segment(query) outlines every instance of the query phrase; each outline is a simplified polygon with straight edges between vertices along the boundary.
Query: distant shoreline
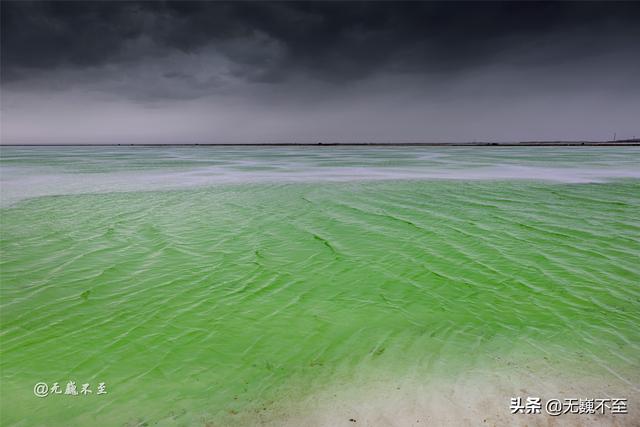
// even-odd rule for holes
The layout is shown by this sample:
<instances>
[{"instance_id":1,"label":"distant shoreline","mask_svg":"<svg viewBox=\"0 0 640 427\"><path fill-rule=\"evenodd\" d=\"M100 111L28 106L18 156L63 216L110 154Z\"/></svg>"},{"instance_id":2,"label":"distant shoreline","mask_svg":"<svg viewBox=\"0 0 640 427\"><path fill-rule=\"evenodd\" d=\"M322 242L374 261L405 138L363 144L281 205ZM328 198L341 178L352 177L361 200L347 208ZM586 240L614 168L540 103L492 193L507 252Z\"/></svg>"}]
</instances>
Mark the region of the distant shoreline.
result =
<instances>
[{"instance_id":1,"label":"distant shoreline","mask_svg":"<svg viewBox=\"0 0 640 427\"><path fill-rule=\"evenodd\" d=\"M635 139L631 140L611 141L536 141L514 142L441 142L425 143L419 142L409 143L349 143L329 142L307 143L183 143L156 144L150 143L125 143L103 144L0 144L0 147L50 147L71 146L86 147L111 146L116 147L120 146L137 147L175 147L179 146L190 147L196 146L247 147L294 147L298 146L325 147L347 146L352 147L364 146L387 147L444 147L448 146L455 147L536 147L599 146L640 146L640 140Z\"/></svg>"}]
</instances>

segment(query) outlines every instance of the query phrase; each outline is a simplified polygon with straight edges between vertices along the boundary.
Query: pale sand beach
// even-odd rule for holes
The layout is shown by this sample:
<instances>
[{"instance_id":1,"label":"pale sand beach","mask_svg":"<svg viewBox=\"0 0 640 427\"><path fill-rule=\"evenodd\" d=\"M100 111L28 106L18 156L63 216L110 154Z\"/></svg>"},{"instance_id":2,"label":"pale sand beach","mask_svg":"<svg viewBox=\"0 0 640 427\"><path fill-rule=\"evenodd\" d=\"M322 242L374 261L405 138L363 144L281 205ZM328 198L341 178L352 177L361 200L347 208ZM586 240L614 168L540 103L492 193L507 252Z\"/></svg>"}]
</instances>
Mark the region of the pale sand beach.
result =
<instances>
[{"instance_id":1,"label":"pale sand beach","mask_svg":"<svg viewBox=\"0 0 640 427\"><path fill-rule=\"evenodd\" d=\"M251 412L226 414L221 425L284 426L292 427L301 425L318 427L341 426L562 426L596 427L603 426L638 426L640 422L640 373L636 371L601 373L608 368L595 368L587 363L580 362L559 370L546 357L520 361L503 359L498 356L494 363L471 369L460 375L443 374L427 377L417 375L400 378L382 374L374 380L343 382L318 390L312 390L303 399L293 395L274 406L258 408ZM589 413L579 410L579 400L601 399L604 406ZM541 405L539 413L526 413L527 398L540 398ZM525 409L511 410L512 398L520 398ZM612 413L611 405L622 398L627 406ZM549 400L561 401L565 407L559 410L547 405Z\"/></svg>"},{"instance_id":2,"label":"pale sand beach","mask_svg":"<svg viewBox=\"0 0 640 427\"><path fill-rule=\"evenodd\" d=\"M364 390L346 387L342 390L315 395L293 409L257 417L239 418L239 425L296 426L304 425L321 427L338 426L482 426L638 426L640 418L640 394L637 390L630 393L626 384L602 384L595 380L579 383L562 381L558 378L552 379L535 374L528 377L516 378L498 376L477 378L472 376L452 383L446 382L435 385L417 385L410 381L398 381L380 384ZM626 396L629 407L628 414L565 414L554 416L548 414L543 406L540 414L509 413L510 398L520 395L525 401L527 396L553 397L562 399L595 396L606 398Z\"/></svg>"}]
</instances>

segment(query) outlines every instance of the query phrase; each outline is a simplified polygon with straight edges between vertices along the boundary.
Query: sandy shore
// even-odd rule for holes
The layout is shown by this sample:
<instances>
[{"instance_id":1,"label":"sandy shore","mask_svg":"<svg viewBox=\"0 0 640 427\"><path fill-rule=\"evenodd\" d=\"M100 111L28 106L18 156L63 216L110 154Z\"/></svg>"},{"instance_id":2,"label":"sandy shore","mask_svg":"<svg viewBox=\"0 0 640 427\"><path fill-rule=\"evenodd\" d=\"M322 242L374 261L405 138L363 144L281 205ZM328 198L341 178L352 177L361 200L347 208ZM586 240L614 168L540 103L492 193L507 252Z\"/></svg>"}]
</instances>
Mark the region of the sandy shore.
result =
<instances>
[{"instance_id":1,"label":"sandy shore","mask_svg":"<svg viewBox=\"0 0 640 427\"><path fill-rule=\"evenodd\" d=\"M571 379L558 377L514 374L506 375L502 374L473 375L453 381L440 381L421 384L412 380L393 382L383 381L363 387L344 385L333 391L325 390L287 408L277 409L244 417L240 413L235 420L243 425L290 426L515 426L640 426L640 394L638 387L615 378L593 378ZM578 399L627 399L628 414L611 414L611 409L605 409L605 414L564 414L554 417L545 412L545 403L552 398L561 400L573 398ZM511 397L521 397L524 403L528 397L540 397L542 404L541 414L510 413Z\"/></svg>"}]
</instances>

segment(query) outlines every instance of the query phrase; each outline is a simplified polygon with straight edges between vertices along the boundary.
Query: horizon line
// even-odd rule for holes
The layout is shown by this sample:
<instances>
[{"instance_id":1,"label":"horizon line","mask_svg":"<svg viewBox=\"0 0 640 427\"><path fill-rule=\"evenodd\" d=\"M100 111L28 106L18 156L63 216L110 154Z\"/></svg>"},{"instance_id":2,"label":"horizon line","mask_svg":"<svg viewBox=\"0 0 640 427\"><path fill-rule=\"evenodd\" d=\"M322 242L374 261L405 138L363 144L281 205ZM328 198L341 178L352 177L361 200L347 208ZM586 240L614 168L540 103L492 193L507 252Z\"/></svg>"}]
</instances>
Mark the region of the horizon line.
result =
<instances>
[{"instance_id":1,"label":"horizon line","mask_svg":"<svg viewBox=\"0 0 640 427\"><path fill-rule=\"evenodd\" d=\"M489 147L546 146L640 146L640 138L609 141L532 141L510 142L396 142L323 142L307 143L303 142L297 143L282 142L266 143L59 143L48 144L44 143L0 143L0 147L16 147L31 146L35 147L76 146L135 146L146 147L181 146L218 146L227 147L231 146L262 147L303 146L323 147L330 146L375 146L379 147L408 146L426 146L483 147Z\"/></svg>"}]
</instances>

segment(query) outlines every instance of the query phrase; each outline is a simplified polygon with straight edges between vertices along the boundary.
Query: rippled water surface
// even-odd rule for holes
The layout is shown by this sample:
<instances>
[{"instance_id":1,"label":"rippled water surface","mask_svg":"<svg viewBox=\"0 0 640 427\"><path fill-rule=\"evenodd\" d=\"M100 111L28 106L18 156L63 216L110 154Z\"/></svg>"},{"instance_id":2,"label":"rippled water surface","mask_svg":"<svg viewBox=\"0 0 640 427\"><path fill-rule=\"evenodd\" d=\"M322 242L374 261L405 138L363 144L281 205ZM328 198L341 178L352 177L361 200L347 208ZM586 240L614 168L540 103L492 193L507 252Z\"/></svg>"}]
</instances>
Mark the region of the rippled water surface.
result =
<instances>
[{"instance_id":1,"label":"rippled water surface","mask_svg":"<svg viewBox=\"0 0 640 427\"><path fill-rule=\"evenodd\" d=\"M640 359L640 150L633 148L196 148L1 148L1 256L0 268L2 425L92 425L200 424L268 411L274 406L341 383L364 382L382 375L430 379L511 364L520 368L588 372L637 388ZM32 388L37 381L65 383L69 380L92 384L94 395L75 398L60 396L34 398ZM97 382L107 382L108 396L95 396Z\"/></svg>"}]
</instances>

